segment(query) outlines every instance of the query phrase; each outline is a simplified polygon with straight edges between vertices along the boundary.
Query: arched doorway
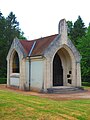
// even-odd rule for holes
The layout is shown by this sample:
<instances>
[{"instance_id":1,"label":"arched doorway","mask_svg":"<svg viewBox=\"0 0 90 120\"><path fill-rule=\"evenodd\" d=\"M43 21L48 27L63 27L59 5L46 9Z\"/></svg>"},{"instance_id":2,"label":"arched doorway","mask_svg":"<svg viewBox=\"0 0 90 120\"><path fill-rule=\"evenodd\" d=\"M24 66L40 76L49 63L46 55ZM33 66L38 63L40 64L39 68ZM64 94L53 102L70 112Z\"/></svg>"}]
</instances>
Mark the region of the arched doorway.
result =
<instances>
[{"instance_id":1,"label":"arched doorway","mask_svg":"<svg viewBox=\"0 0 90 120\"><path fill-rule=\"evenodd\" d=\"M60 58L58 54L56 53L55 57L54 55L53 66L53 86L63 86L63 72L62 63Z\"/></svg>"}]
</instances>

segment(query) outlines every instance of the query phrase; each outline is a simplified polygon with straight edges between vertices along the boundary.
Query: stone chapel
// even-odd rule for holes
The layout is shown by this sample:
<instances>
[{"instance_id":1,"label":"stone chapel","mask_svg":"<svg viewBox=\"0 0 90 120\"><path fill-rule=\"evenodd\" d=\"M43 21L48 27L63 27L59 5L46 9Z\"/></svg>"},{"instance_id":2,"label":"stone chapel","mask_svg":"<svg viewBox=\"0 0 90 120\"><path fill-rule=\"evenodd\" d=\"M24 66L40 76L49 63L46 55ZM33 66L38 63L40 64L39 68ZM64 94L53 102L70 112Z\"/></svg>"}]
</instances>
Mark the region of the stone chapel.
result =
<instances>
[{"instance_id":1,"label":"stone chapel","mask_svg":"<svg viewBox=\"0 0 90 120\"><path fill-rule=\"evenodd\" d=\"M53 35L29 41L27 40L20 40L17 38L16 37L13 41L10 49L7 56L7 86L10 87L15 87L22 90L42 91L47 92L48 89L51 88L55 88L59 87L59 88L64 86L69 87L81 87L81 74L80 63L81 57L79 53L73 44L72 41L68 38L67 33L67 26L66 21L65 19L61 19L58 26L58 34Z\"/></svg>"}]
</instances>

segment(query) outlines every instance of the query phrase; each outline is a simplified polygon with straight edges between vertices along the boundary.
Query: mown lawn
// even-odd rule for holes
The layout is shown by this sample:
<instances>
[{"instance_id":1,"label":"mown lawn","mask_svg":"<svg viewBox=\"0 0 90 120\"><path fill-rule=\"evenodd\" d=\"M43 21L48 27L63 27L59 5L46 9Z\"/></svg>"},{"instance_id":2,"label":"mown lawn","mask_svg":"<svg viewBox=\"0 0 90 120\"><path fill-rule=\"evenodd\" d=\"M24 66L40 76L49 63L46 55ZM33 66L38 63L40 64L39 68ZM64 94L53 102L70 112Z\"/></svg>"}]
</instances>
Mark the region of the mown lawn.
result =
<instances>
[{"instance_id":1,"label":"mown lawn","mask_svg":"<svg viewBox=\"0 0 90 120\"><path fill-rule=\"evenodd\" d=\"M57 101L44 98L42 98L35 96L24 95L20 93L17 93L4 90L0 90L0 120L90 120L90 99L88 100L75 100L61 101Z\"/></svg>"},{"instance_id":2,"label":"mown lawn","mask_svg":"<svg viewBox=\"0 0 90 120\"><path fill-rule=\"evenodd\" d=\"M90 90L90 82L82 82L82 87L83 85L84 89L88 89L89 88Z\"/></svg>"}]
</instances>

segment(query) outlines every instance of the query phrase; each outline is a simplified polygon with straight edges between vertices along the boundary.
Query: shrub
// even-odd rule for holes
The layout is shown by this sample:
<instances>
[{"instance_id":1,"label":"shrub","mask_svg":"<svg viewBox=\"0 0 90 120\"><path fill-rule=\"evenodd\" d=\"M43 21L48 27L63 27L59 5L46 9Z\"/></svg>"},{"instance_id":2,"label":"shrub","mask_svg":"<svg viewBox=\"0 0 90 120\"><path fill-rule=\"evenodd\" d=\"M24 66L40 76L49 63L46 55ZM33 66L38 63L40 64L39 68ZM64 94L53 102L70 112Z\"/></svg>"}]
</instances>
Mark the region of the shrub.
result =
<instances>
[{"instance_id":1,"label":"shrub","mask_svg":"<svg viewBox=\"0 0 90 120\"><path fill-rule=\"evenodd\" d=\"M7 78L0 78L0 84L6 84L7 82Z\"/></svg>"},{"instance_id":2,"label":"shrub","mask_svg":"<svg viewBox=\"0 0 90 120\"><path fill-rule=\"evenodd\" d=\"M90 82L82 82L82 86L86 86L90 87Z\"/></svg>"}]
</instances>

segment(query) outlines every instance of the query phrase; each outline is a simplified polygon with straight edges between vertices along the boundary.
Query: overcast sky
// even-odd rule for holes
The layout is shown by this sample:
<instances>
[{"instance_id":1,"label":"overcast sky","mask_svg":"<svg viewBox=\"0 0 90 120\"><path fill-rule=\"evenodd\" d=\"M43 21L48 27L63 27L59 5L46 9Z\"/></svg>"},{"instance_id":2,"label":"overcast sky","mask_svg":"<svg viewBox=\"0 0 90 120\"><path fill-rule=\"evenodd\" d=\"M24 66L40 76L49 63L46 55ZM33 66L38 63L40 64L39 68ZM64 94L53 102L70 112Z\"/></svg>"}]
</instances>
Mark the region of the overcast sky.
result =
<instances>
[{"instance_id":1,"label":"overcast sky","mask_svg":"<svg viewBox=\"0 0 90 120\"><path fill-rule=\"evenodd\" d=\"M15 15L16 15L17 19L17 20L20 24L21 31L22 30L25 34L25 35L29 40L46 36L58 33L58 26L59 20L65 18L67 20L76 21L78 17L78 15L80 15L84 22L87 27L90 21L90 0L0 0L0 9L3 14L6 17L12 10Z\"/></svg>"}]
</instances>

